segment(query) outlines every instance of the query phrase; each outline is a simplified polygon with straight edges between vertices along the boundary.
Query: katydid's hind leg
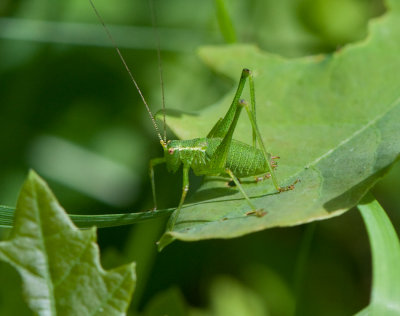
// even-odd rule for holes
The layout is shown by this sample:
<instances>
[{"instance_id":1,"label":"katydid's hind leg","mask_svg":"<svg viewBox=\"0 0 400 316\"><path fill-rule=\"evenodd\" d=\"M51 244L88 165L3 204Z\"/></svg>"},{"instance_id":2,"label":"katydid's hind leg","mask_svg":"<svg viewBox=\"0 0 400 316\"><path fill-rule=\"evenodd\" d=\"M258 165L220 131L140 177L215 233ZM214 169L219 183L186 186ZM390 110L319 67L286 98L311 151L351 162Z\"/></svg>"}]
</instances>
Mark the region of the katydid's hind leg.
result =
<instances>
[{"instance_id":1,"label":"katydid's hind leg","mask_svg":"<svg viewBox=\"0 0 400 316\"><path fill-rule=\"evenodd\" d=\"M217 122L208 135L208 137L218 138L222 138L221 142L218 146L210 160L211 169L220 170L225 168L226 162L234 131L236 127L242 108L239 103L240 98L242 94L244 86L248 77L250 73L248 69L243 69L235 95L230 107L224 117Z\"/></svg>"},{"instance_id":2,"label":"katydid's hind leg","mask_svg":"<svg viewBox=\"0 0 400 316\"><path fill-rule=\"evenodd\" d=\"M157 208L157 204L155 188L154 173L154 168L155 166L160 164L165 163L165 158L161 157L163 158L155 158L150 160L149 167L149 174L151 182L152 191L153 201L154 205L153 210L156 210Z\"/></svg>"},{"instance_id":3,"label":"katydid's hind leg","mask_svg":"<svg viewBox=\"0 0 400 316\"><path fill-rule=\"evenodd\" d=\"M256 115L255 93L254 82L253 77L249 69L248 71L249 87L250 93L251 109L245 100L240 100L239 104L241 104L246 110L249 117L252 128L253 140L253 146L256 147L255 145L257 142L264 155L265 159L267 163L267 174L269 174L277 191L280 191L280 187L278 183L277 178L274 172L273 162L271 164L271 159L273 160L270 154L267 152L257 124Z\"/></svg>"},{"instance_id":4,"label":"katydid's hind leg","mask_svg":"<svg viewBox=\"0 0 400 316\"><path fill-rule=\"evenodd\" d=\"M271 155L267 152L257 124L256 115L255 95L255 91L253 77L250 71L248 69L249 87L250 93L251 109L245 100L240 100L239 103L241 105L245 108L249 118L252 127L253 139L253 146L257 141L260 148L264 155L266 162L267 167L267 171L270 175L274 185L277 191L280 191L280 187L276 176L273 169L274 169L271 164Z\"/></svg>"},{"instance_id":5,"label":"katydid's hind leg","mask_svg":"<svg viewBox=\"0 0 400 316\"><path fill-rule=\"evenodd\" d=\"M251 208L251 211L246 212L246 215L255 215L259 217L261 217L265 215L267 213L262 209L257 209L245 192L241 184L238 179L233 173L230 169L226 168L226 172L232 179L236 185L236 186L240 191L244 197Z\"/></svg>"},{"instance_id":6,"label":"katydid's hind leg","mask_svg":"<svg viewBox=\"0 0 400 316\"><path fill-rule=\"evenodd\" d=\"M288 191L289 190L293 190L295 185L300 180L297 180L292 184L286 187L280 187L276 176L274 170L276 169L277 165L274 159L278 159L278 156L273 157L267 152L257 124L256 117L255 94L254 83L252 75L249 70L249 84L250 88L251 110L248 105L244 100L240 100L239 104L245 107L249 117L252 126L253 134L253 145L254 143L254 134L258 142L259 146L263 153L266 161L267 169L267 174L269 174L275 187L278 192Z\"/></svg>"},{"instance_id":7,"label":"katydid's hind leg","mask_svg":"<svg viewBox=\"0 0 400 316\"><path fill-rule=\"evenodd\" d=\"M239 104L245 108L251 123L252 129L254 134L256 134L256 138L258 142L258 144L260 148L263 153L266 163L266 170L268 174L270 174L273 183L277 191L279 192L281 191L281 187L279 186L277 178L274 171L274 168L271 163L271 156L272 155L267 152L263 141L259 129L252 111L251 110L248 104L245 100L241 100L240 99ZM253 106L251 107L255 107L255 105ZM254 100L251 101L254 102ZM254 86L253 89L254 91Z\"/></svg>"},{"instance_id":8,"label":"katydid's hind leg","mask_svg":"<svg viewBox=\"0 0 400 316\"><path fill-rule=\"evenodd\" d=\"M251 106L251 111L253 115L255 123L256 122L257 122L256 112L255 101L255 91L254 86L253 77L250 70L247 69L247 70L249 74L249 81ZM257 147L257 135L255 130L253 128L252 131L252 135L253 147Z\"/></svg>"},{"instance_id":9,"label":"katydid's hind leg","mask_svg":"<svg viewBox=\"0 0 400 316\"><path fill-rule=\"evenodd\" d=\"M266 173L255 177L255 181L258 183L259 182L261 182L267 179L270 179L271 177L271 173L269 172ZM278 156L271 156L271 166L273 170L276 170L277 168L277 162L274 160L281 158Z\"/></svg>"},{"instance_id":10,"label":"katydid's hind leg","mask_svg":"<svg viewBox=\"0 0 400 316\"><path fill-rule=\"evenodd\" d=\"M223 139L217 148L212 157L210 163L213 169L219 170L225 168L226 162L227 157L232 140L233 134L235 129L243 107L242 100L240 98L242 94L244 86L247 80L251 74L249 70L245 68L242 71L241 77L239 81L238 87L231 105L224 117L224 118L218 121L209 134L209 136L215 137L220 137ZM252 84L253 97L251 98L254 99L254 88Z\"/></svg>"},{"instance_id":11,"label":"katydid's hind leg","mask_svg":"<svg viewBox=\"0 0 400 316\"><path fill-rule=\"evenodd\" d=\"M190 166L184 164L183 169L183 180L182 193L180 201L178 207L173 214L172 214L168 224L168 230L172 230L174 228L176 221L179 216L182 207L189 189L189 172Z\"/></svg>"},{"instance_id":12,"label":"katydid's hind leg","mask_svg":"<svg viewBox=\"0 0 400 316\"><path fill-rule=\"evenodd\" d=\"M232 122L235 126L237 124L234 121L235 116L238 109L238 104L240 99L246 82L250 74L250 70L246 69L243 69L234 97L230 106L228 110L223 118L219 119L207 136L207 138L224 138L227 134L232 125Z\"/></svg>"}]
</instances>

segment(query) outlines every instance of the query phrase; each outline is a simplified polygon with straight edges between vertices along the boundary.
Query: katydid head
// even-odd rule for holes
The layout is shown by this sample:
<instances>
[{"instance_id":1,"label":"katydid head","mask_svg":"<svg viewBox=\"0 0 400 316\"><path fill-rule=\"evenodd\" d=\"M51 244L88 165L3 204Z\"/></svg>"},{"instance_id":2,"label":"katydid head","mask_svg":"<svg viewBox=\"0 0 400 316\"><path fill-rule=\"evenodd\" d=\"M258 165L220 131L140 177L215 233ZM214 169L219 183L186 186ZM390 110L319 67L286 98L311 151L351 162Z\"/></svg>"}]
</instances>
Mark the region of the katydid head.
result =
<instances>
[{"instance_id":1,"label":"katydid head","mask_svg":"<svg viewBox=\"0 0 400 316\"><path fill-rule=\"evenodd\" d=\"M167 170L170 172L176 172L179 168L181 164L181 161L179 151L180 145L178 140L174 140L172 141L170 140L165 143L161 140L161 144L163 147L164 153L164 157L166 162Z\"/></svg>"}]
</instances>

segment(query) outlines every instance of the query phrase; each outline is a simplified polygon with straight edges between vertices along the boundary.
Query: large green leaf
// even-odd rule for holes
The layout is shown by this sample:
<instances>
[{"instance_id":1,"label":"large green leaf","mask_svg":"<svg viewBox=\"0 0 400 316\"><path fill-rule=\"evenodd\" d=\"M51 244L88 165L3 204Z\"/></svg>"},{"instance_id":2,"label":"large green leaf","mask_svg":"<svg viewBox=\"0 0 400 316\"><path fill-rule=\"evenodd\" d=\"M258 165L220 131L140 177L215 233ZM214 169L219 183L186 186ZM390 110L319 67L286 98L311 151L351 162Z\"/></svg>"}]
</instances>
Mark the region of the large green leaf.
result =
<instances>
[{"instance_id":1,"label":"large green leaf","mask_svg":"<svg viewBox=\"0 0 400 316\"><path fill-rule=\"evenodd\" d=\"M94 228L82 231L74 226L44 181L31 171L18 199L15 215L15 224L9 241L0 242L0 259L14 266L22 277L25 298L30 308L38 315L123 315L128 307L135 284L134 263L107 272L102 269L99 260L99 252L96 243L96 232Z\"/></svg>"},{"instance_id":2,"label":"large green leaf","mask_svg":"<svg viewBox=\"0 0 400 316\"><path fill-rule=\"evenodd\" d=\"M349 45L330 55L313 56L295 59L287 59L261 51L254 46L238 45L202 48L199 55L212 69L238 82L242 67L252 69L255 79L258 123L265 142L270 152L281 157L277 174L282 186L290 184L297 178L301 180L294 191L276 194L270 180L261 183L243 182L243 186L255 205L268 211L265 217L246 216L249 206L237 189L226 187L226 180L207 178L202 186L184 207L173 230L163 236L160 246L164 246L173 239L192 240L211 238L230 238L272 227L294 225L339 215L355 205L364 194L384 173L400 154L400 5L398 1L388 1L388 14L370 24L368 38L359 43ZM169 116L168 123L179 138L186 139L205 136L218 118L224 115L233 97L233 90L219 102L207 108L197 116L185 114ZM251 143L250 125L245 117L239 122L233 138Z\"/></svg>"}]
</instances>

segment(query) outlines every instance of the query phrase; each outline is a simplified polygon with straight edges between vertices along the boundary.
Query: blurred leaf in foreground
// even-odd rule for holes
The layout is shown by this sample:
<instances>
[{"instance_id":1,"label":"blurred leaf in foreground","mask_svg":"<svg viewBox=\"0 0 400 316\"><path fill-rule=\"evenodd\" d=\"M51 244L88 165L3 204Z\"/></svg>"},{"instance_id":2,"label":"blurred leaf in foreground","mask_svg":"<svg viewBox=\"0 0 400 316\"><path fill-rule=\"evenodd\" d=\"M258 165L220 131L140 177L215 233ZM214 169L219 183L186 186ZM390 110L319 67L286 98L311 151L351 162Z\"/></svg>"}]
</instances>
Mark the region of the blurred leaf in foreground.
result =
<instances>
[{"instance_id":1,"label":"blurred leaf in foreground","mask_svg":"<svg viewBox=\"0 0 400 316\"><path fill-rule=\"evenodd\" d=\"M15 225L12 231L10 240L0 242L0 259L9 263L17 269L21 276L23 284L25 298L30 308L38 315L123 315L128 307L135 284L134 263L107 272L102 269L99 260L99 252L96 242L96 232L94 228L89 230L82 231L75 227L46 184L37 174L31 171L23 187L18 200L15 215Z\"/></svg>"},{"instance_id":2,"label":"blurred leaf in foreground","mask_svg":"<svg viewBox=\"0 0 400 316\"><path fill-rule=\"evenodd\" d=\"M204 183L183 208L174 230L166 233L160 243L160 249L175 239L191 241L212 238L230 238L276 226L290 226L339 215L357 204L359 200L384 174L390 165L396 161L400 152L400 41L396 40L400 37L400 4L395 1L387 1L389 8L386 15L370 24L369 37L362 42L349 45L331 55L288 59L263 52L253 46L235 45L216 47L206 47L200 50L200 55L205 62L216 71L237 81L243 67L249 68L254 72L257 107L257 118L261 132L270 152L281 157L277 175L282 186L290 184L297 178L301 180L294 191L276 194L270 180L256 184L253 179L243 179L243 186L257 208L263 208L267 213L265 217L245 216L249 208L238 189L226 187L226 179L206 177ZM222 101L206 109L197 116L182 114L168 117L168 123L179 138L188 139L205 136L219 117L223 117L232 99L231 91ZM247 143L251 142L251 127L244 114L235 131L234 138Z\"/></svg>"}]
</instances>

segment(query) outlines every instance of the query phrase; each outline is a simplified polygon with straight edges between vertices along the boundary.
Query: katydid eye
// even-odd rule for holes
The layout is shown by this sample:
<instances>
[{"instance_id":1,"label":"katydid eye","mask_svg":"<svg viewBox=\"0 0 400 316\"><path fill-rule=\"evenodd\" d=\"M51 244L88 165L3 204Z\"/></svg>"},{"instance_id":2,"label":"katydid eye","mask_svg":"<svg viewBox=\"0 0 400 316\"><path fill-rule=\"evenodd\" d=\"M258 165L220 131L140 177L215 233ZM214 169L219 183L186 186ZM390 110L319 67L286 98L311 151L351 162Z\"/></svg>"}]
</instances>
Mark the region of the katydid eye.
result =
<instances>
[{"instance_id":1,"label":"katydid eye","mask_svg":"<svg viewBox=\"0 0 400 316\"><path fill-rule=\"evenodd\" d=\"M171 156L174 152L174 148L169 148L168 151L170 155L171 153Z\"/></svg>"}]
</instances>

